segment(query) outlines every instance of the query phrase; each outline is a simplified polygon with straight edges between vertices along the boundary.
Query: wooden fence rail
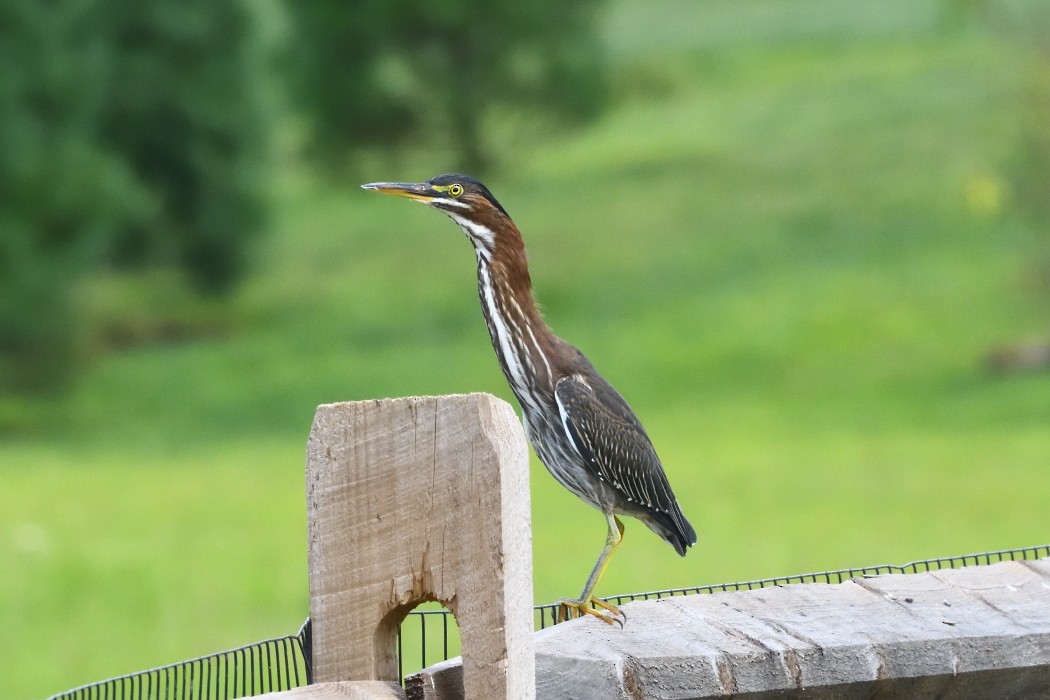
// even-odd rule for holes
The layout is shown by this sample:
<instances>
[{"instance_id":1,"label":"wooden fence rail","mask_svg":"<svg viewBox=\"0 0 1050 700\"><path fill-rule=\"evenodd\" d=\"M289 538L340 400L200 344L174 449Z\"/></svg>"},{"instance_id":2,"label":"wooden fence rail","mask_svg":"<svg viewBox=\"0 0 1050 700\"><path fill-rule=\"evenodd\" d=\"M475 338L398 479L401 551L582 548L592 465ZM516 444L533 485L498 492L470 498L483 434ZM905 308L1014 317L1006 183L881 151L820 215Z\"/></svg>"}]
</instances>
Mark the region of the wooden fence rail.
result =
<instances>
[{"instance_id":1,"label":"wooden fence rail","mask_svg":"<svg viewBox=\"0 0 1050 700\"><path fill-rule=\"evenodd\" d=\"M621 631L590 620L577 620L536 633L537 698L603 700L734 698L977 698L1050 698L1050 559L913 574L882 575L836 584L802 584L758 590L678 597L627 604L624 609L630 622ZM458 659L422 671L406 683L427 687L450 687L459 672ZM445 693L420 696L446 699L459 696Z\"/></svg>"}]
</instances>

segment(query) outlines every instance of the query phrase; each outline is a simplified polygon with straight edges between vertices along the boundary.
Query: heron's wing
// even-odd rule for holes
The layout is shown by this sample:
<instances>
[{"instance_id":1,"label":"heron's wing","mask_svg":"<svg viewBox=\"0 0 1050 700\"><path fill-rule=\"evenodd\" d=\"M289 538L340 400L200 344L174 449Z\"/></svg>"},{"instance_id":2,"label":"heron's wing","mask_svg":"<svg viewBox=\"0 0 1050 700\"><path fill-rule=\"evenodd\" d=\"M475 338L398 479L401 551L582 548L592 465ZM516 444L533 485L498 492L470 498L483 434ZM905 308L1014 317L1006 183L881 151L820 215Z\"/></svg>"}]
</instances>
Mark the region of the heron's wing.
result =
<instances>
[{"instance_id":1,"label":"heron's wing","mask_svg":"<svg viewBox=\"0 0 1050 700\"><path fill-rule=\"evenodd\" d=\"M562 425L575 449L598 478L618 491L628 503L646 510L656 520L668 519L666 525L678 531L682 529L680 524L674 522L682 516L658 457L643 427L624 399L606 382L599 378L571 375L558 380L555 389L555 396Z\"/></svg>"}]
</instances>

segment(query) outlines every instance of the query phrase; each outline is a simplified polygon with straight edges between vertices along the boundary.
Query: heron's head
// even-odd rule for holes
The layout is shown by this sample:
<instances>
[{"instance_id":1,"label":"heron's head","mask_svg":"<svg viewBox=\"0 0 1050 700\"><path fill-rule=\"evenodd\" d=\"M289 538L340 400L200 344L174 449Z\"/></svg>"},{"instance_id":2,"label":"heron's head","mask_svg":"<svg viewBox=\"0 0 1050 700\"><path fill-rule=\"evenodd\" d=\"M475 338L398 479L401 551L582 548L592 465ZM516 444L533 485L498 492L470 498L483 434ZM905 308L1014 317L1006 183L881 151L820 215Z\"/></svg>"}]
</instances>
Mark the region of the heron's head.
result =
<instances>
[{"instance_id":1,"label":"heron's head","mask_svg":"<svg viewBox=\"0 0 1050 700\"><path fill-rule=\"evenodd\" d=\"M512 230L516 236L518 231L507 213L491 193L483 184L468 176L460 174L444 174L421 183L407 183L379 182L362 185L364 189L405 197L443 211L458 223L478 250L490 253L494 250L497 238Z\"/></svg>"}]
</instances>

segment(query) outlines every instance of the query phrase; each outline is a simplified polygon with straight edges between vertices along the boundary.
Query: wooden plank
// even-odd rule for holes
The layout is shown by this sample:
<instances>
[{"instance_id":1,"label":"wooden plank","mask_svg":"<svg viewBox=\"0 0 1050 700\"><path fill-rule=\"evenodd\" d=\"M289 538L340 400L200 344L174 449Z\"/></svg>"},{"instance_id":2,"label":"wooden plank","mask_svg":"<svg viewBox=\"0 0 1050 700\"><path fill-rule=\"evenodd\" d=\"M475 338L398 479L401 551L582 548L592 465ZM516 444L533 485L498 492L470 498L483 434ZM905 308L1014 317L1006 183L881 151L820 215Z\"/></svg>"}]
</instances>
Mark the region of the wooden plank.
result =
<instances>
[{"instance_id":1,"label":"wooden plank","mask_svg":"<svg viewBox=\"0 0 1050 700\"><path fill-rule=\"evenodd\" d=\"M462 657L456 657L429 667L433 672L424 674L416 673L405 678L405 687L408 700L463 700L464 694L463 671L463 662Z\"/></svg>"},{"instance_id":2,"label":"wooden plank","mask_svg":"<svg viewBox=\"0 0 1050 700\"><path fill-rule=\"evenodd\" d=\"M318 683L286 691L277 692L256 696L260 700L406 700L405 691L395 682L373 681L343 681L339 682Z\"/></svg>"},{"instance_id":3,"label":"wooden plank","mask_svg":"<svg viewBox=\"0 0 1050 700\"><path fill-rule=\"evenodd\" d=\"M403 617L421 601L439 600L456 615L466 660L461 677L466 698L530 698L534 695L531 548L527 445L513 408L490 395L477 394L332 404L318 407L307 450L307 486L311 604L315 680L322 681L354 679L397 680L396 629Z\"/></svg>"},{"instance_id":4,"label":"wooden plank","mask_svg":"<svg viewBox=\"0 0 1050 700\"><path fill-rule=\"evenodd\" d=\"M675 700L731 697L758 700L765 698L1050 698L1050 559L1031 562L1012 562L927 573L868 577L834 585L806 584L631 603L623 607L629 621L622 630L591 619L578 619L536 633L537 698L589 700ZM454 672L455 663L422 671L439 687L441 675Z\"/></svg>"}]
</instances>

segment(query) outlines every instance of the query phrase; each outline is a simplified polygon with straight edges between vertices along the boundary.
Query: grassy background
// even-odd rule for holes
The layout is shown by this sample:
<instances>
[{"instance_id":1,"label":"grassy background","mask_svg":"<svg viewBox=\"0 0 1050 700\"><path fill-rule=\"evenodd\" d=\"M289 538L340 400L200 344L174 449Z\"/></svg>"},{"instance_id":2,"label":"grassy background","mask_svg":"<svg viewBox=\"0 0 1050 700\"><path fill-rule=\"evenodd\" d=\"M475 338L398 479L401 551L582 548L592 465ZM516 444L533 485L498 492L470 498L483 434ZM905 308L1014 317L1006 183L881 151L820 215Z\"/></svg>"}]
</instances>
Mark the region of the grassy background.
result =
<instances>
[{"instance_id":1,"label":"grassy background","mask_svg":"<svg viewBox=\"0 0 1050 700\"><path fill-rule=\"evenodd\" d=\"M617 77L615 109L583 131L523 140L489 184L525 232L538 296L554 329L580 346L641 414L701 541L685 560L634 521L599 590L604 594L727 581L1044 543L1050 539L1050 375L989 375L979 361L993 345L1050 334L1047 233L1015 209L1006 178L1017 145L1019 87L1029 59L1023 47L982 30L946 25L941 2L878 3L668 0L657 4L616 3L605 24ZM510 400L476 305L473 255L452 222L421 207L321 182L289 155L274 182L275 231L228 316L203 304L183 305L186 294L170 278L96 280L84 292L86 322L133 331L160 316L186 317L209 332L195 339L130 348L101 358L68 396L30 402L0 397L0 599L0 685L6 698L36 698L86 682L295 631L308 610L302 460L315 404L387 396L487 391ZM536 602L577 593L604 539L603 519L559 488L534 459L532 484ZM417 160L367 179L425 179L444 167L422 151Z\"/></svg>"}]
</instances>

